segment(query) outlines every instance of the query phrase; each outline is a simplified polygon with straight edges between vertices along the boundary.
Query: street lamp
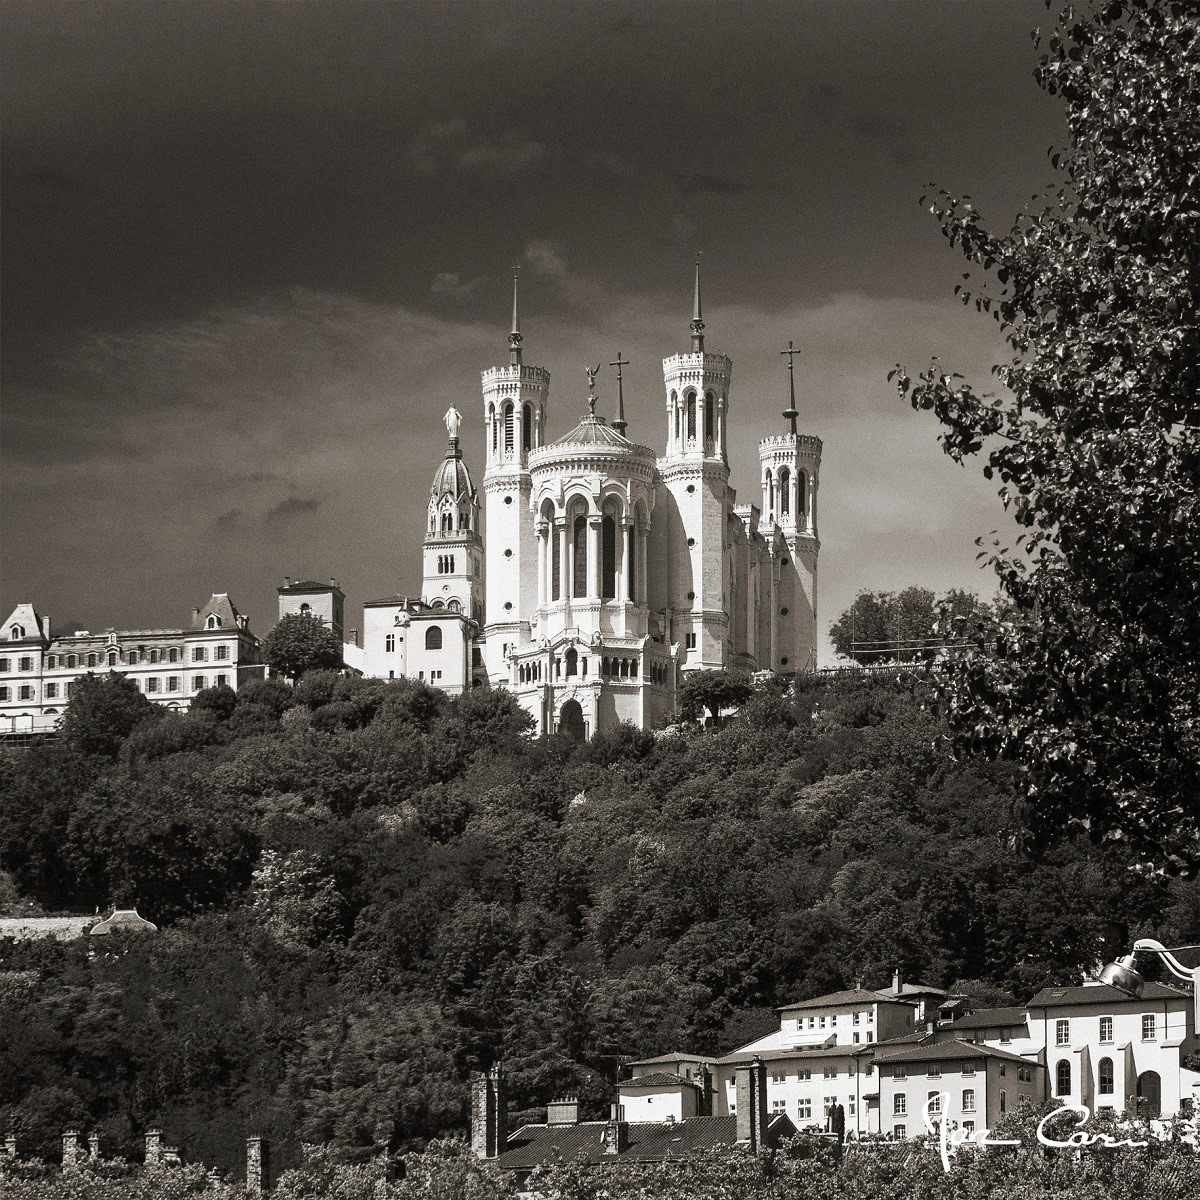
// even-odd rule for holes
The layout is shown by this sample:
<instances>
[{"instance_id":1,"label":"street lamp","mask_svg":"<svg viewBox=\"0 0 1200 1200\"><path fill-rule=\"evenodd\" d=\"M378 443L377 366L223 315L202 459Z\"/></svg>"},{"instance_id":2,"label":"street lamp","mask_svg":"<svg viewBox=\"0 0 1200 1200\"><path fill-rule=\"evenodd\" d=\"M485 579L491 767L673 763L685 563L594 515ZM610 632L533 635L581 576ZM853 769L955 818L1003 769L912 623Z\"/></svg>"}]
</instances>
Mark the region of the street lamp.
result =
<instances>
[{"instance_id":1,"label":"street lamp","mask_svg":"<svg viewBox=\"0 0 1200 1200\"><path fill-rule=\"evenodd\" d=\"M1188 968L1173 956L1175 951L1200 949L1197 945L1168 948L1155 939L1137 939L1134 944L1132 953L1124 956L1105 966L1099 976L1099 982L1113 987L1135 998L1140 997L1145 983L1144 975L1137 967L1138 956L1158 955L1167 966L1173 975L1191 985L1194 1008L1193 1032L1200 1031L1200 965Z\"/></svg>"}]
</instances>

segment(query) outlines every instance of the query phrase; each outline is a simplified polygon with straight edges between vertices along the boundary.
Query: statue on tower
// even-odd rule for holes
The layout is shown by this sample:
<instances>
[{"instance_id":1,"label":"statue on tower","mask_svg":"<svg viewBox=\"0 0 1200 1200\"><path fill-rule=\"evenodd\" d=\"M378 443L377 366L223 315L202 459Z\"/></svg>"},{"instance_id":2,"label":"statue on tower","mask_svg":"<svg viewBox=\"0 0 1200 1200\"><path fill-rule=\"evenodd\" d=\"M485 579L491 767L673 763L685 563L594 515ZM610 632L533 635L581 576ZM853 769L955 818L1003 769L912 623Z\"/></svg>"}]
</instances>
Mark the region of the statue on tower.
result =
<instances>
[{"instance_id":1,"label":"statue on tower","mask_svg":"<svg viewBox=\"0 0 1200 1200\"><path fill-rule=\"evenodd\" d=\"M594 416L597 399L596 390L596 376L601 368L599 363L594 367L585 368L588 385L588 398L589 410Z\"/></svg>"},{"instance_id":2,"label":"statue on tower","mask_svg":"<svg viewBox=\"0 0 1200 1200\"><path fill-rule=\"evenodd\" d=\"M457 441L463 417L457 408L452 405L445 414L444 421L450 441Z\"/></svg>"}]
</instances>

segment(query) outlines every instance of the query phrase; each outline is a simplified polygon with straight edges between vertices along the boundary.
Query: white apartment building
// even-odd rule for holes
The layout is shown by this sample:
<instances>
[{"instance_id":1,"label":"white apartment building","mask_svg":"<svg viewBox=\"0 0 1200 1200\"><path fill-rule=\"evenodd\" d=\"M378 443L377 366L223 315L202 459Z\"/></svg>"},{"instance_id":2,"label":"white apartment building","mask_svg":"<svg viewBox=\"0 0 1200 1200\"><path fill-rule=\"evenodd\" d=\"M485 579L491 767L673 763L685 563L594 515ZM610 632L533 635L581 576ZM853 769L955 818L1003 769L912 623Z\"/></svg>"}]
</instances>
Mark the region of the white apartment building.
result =
<instances>
[{"instance_id":1,"label":"white apartment building","mask_svg":"<svg viewBox=\"0 0 1200 1200\"><path fill-rule=\"evenodd\" d=\"M0 735L44 732L54 729L70 697L72 686L82 675L115 672L129 678L147 698L162 706L181 710L189 707L193 697L203 689L224 684L236 689L244 680L262 675L258 640L249 630L248 619L237 611L226 593L214 593L203 607L193 610L191 629L108 630L97 635L84 630L55 636L49 617L38 613L31 603L19 603L0 628Z\"/></svg>"}]
</instances>

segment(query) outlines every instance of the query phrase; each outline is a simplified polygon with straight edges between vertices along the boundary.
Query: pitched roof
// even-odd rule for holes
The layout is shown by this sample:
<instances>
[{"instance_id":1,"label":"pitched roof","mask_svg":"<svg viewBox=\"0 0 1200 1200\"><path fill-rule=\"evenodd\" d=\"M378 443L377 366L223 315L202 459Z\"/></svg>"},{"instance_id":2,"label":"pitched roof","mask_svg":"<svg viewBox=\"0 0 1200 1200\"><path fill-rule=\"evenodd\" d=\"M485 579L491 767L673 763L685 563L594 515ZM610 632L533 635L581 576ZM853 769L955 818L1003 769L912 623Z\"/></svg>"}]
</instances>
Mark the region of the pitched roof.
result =
<instances>
[{"instance_id":1,"label":"pitched roof","mask_svg":"<svg viewBox=\"0 0 1200 1200\"><path fill-rule=\"evenodd\" d=\"M221 628L236 631L239 615L227 593L213 593L204 606L196 610L193 616L193 629L204 629L208 615L218 616Z\"/></svg>"},{"instance_id":2,"label":"pitched roof","mask_svg":"<svg viewBox=\"0 0 1200 1200\"><path fill-rule=\"evenodd\" d=\"M1188 994L1178 989L1155 982L1147 982L1138 998L1108 985L1099 985L1044 988L1028 1001L1025 1007L1029 1009L1088 1004L1103 1004L1107 1006L1122 1003L1134 1003L1140 1000L1165 999L1192 999Z\"/></svg>"},{"instance_id":3,"label":"pitched roof","mask_svg":"<svg viewBox=\"0 0 1200 1200\"><path fill-rule=\"evenodd\" d=\"M958 1029L975 1029L1026 1024L1026 1010L1024 1006L1008 1006L974 1010L944 1027L952 1032Z\"/></svg>"},{"instance_id":4,"label":"pitched roof","mask_svg":"<svg viewBox=\"0 0 1200 1200\"><path fill-rule=\"evenodd\" d=\"M852 1044L815 1044L811 1046L795 1046L783 1048L741 1051L736 1051L713 1060L719 1065L733 1065L750 1062L757 1058L765 1062L803 1058L807 1059L822 1058L845 1057L873 1048L877 1043L854 1043Z\"/></svg>"},{"instance_id":5,"label":"pitched roof","mask_svg":"<svg viewBox=\"0 0 1200 1200\"><path fill-rule=\"evenodd\" d=\"M784 1012L805 1009L827 1007L858 1003L905 1003L894 999L890 999L879 992L856 988L833 992L780 1007L775 1011Z\"/></svg>"},{"instance_id":6,"label":"pitched roof","mask_svg":"<svg viewBox=\"0 0 1200 1200\"><path fill-rule=\"evenodd\" d=\"M157 932L158 928L155 924L141 917L136 909L122 910L117 909L106 919L94 925L91 931L91 936L105 936L113 932Z\"/></svg>"},{"instance_id":7,"label":"pitched roof","mask_svg":"<svg viewBox=\"0 0 1200 1200\"><path fill-rule=\"evenodd\" d=\"M1025 1065L1031 1065L1031 1060L1009 1052L995 1049L991 1047L968 1043L956 1039L948 1042L921 1044L877 1056L877 1061L881 1066L897 1062L954 1061L976 1059L987 1057L1003 1059Z\"/></svg>"},{"instance_id":8,"label":"pitched roof","mask_svg":"<svg viewBox=\"0 0 1200 1200\"><path fill-rule=\"evenodd\" d=\"M618 1090L633 1087L655 1087L660 1088L689 1086L700 1090L700 1086L696 1081L682 1077L675 1073L660 1071L632 1077L618 1083Z\"/></svg>"},{"instance_id":9,"label":"pitched roof","mask_svg":"<svg viewBox=\"0 0 1200 1200\"><path fill-rule=\"evenodd\" d=\"M5 642L38 642L44 640L44 621L30 602L20 602L14 609L5 622L1 632ZM16 638L10 636L13 625L23 629L22 635Z\"/></svg>"},{"instance_id":10,"label":"pitched roof","mask_svg":"<svg viewBox=\"0 0 1200 1200\"><path fill-rule=\"evenodd\" d=\"M681 1051L663 1054L633 1061L626 1065L631 1066L641 1066L671 1063L682 1060L701 1062L707 1061L713 1056Z\"/></svg>"},{"instance_id":11,"label":"pitched roof","mask_svg":"<svg viewBox=\"0 0 1200 1200\"><path fill-rule=\"evenodd\" d=\"M285 594L294 592L331 591L341 591L334 580L321 581L305 579L296 579L279 586L276 590L278 594Z\"/></svg>"},{"instance_id":12,"label":"pitched roof","mask_svg":"<svg viewBox=\"0 0 1200 1200\"><path fill-rule=\"evenodd\" d=\"M903 982L898 990L892 987L877 990L877 995L891 999L909 996L937 996L948 997L950 993L943 989L918 981L913 982Z\"/></svg>"},{"instance_id":13,"label":"pitched roof","mask_svg":"<svg viewBox=\"0 0 1200 1200\"><path fill-rule=\"evenodd\" d=\"M720 1146L734 1145L737 1140L737 1117L690 1117L678 1122L631 1122L626 1125L627 1139L624 1149L617 1155L605 1154L602 1137L607 1122L592 1122L555 1126L543 1124L525 1125L509 1136L506 1150L493 1161L500 1169L526 1169L557 1160L592 1163L661 1161ZM796 1129L784 1114L773 1114L768 1121L767 1134L772 1141L792 1135Z\"/></svg>"}]
</instances>

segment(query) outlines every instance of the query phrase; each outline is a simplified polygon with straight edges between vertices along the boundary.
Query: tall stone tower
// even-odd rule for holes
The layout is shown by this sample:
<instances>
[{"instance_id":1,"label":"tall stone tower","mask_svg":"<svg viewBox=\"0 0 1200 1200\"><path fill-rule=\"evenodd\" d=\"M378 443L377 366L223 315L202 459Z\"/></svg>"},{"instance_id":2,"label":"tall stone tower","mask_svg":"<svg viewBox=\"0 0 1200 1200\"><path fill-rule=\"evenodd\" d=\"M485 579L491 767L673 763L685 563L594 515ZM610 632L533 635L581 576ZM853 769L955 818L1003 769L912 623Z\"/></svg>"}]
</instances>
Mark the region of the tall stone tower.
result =
<instances>
[{"instance_id":1,"label":"tall stone tower","mask_svg":"<svg viewBox=\"0 0 1200 1200\"><path fill-rule=\"evenodd\" d=\"M453 406L445 415L448 437L446 452L434 475L428 506L426 531L423 543L423 572L422 597L427 603L461 613L479 623L483 616L483 544L479 529L479 507L474 485L461 451L459 433L463 416Z\"/></svg>"},{"instance_id":2,"label":"tall stone tower","mask_svg":"<svg viewBox=\"0 0 1200 1200\"><path fill-rule=\"evenodd\" d=\"M484 369L482 377L486 469L483 479L486 532L486 564L485 661L490 681L497 685L508 681L507 651L529 641L529 617L538 607L538 554L535 526L529 510L531 486L527 455L544 444L550 376L544 368L524 365L519 321L518 278L514 271L512 325L509 337L509 364Z\"/></svg>"},{"instance_id":3,"label":"tall stone tower","mask_svg":"<svg viewBox=\"0 0 1200 1200\"><path fill-rule=\"evenodd\" d=\"M798 433L794 385L793 356L799 352L790 344L783 353L788 359L789 406L782 412L789 425L788 433L764 437L759 444L760 471L762 482L762 521L764 533L770 537L771 563L769 624L757 658L760 667L783 672L816 668L817 563L820 545L817 528L817 499L822 443L818 437Z\"/></svg>"},{"instance_id":4,"label":"tall stone tower","mask_svg":"<svg viewBox=\"0 0 1200 1200\"><path fill-rule=\"evenodd\" d=\"M663 358L667 424L666 452L656 463L664 490L662 511L656 511L651 534L651 547L662 563L649 607L665 611L669 640L680 645L683 669L716 669L723 666L730 627L725 601L726 528L729 470L725 446L732 368L730 357L705 351L699 261L696 257L690 352Z\"/></svg>"}]
</instances>

